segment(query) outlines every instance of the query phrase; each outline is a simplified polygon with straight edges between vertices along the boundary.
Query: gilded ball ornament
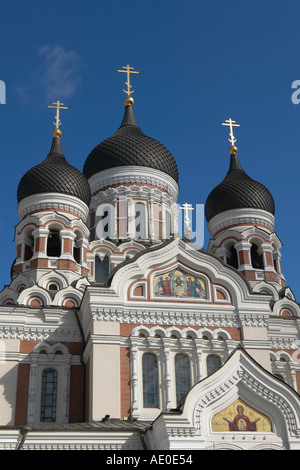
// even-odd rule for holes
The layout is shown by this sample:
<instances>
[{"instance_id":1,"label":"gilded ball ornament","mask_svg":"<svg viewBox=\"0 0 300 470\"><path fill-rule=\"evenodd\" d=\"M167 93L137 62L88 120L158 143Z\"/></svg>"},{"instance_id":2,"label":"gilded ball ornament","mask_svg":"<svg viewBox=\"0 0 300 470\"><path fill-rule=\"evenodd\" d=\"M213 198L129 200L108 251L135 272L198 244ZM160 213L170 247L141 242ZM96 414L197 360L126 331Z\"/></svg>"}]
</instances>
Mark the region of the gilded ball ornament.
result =
<instances>
[{"instance_id":1,"label":"gilded ball ornament","mask_svg":"<svg viewBox=\"0 0 300 470\"><path fill-rule=\"evenodd\" d=\"M125 107L126 106L132 106L134 104L134 100L131 96L127 96L124 100Z\"/></svg>"}]
</instances>

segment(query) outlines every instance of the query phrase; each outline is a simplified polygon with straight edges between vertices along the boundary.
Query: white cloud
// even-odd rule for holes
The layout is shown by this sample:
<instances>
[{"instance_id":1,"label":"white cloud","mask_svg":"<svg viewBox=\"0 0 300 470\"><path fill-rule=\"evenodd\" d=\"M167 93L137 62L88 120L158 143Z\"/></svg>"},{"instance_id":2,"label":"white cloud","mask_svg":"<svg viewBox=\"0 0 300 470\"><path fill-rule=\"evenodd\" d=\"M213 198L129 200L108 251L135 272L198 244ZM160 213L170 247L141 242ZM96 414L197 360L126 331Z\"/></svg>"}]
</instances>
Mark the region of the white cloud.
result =
<instances>
[{"instance_id":1,"label":"white cloud","mask_svg":"<svg viewBox=\"0 0 300 470\"><path fill-rule=\"evenodd\" d=\"M72 96L78 88L82 80L80 74L82 67L82 61L76 52L64 49L62 46L58 45L54 46L44 45L38 49L38 55L41 59L41 63L39 67L39 76L38 80L43 88L46 100L56 100L58 96L62 99Z\"/></svg>"},{"instance_id":2,"label":"white cloud","mask_svg":"<svg viewBox=\"0 0 300 470\"><path fill-rule=\"evenodd\" d=\"M81 73L83 69L83 62L78 54L74 51L66 49L59 45L51 46L45 45L38 48L35 60L36 64L27 71L27 76L23 74L22 79L22 83L15 84L15 92L20 102L27 105L30 102L39 102L43 101L46 105L58 99L62 101L70 97L75 94L82 82Z\"/></svg>"}]
</instances>

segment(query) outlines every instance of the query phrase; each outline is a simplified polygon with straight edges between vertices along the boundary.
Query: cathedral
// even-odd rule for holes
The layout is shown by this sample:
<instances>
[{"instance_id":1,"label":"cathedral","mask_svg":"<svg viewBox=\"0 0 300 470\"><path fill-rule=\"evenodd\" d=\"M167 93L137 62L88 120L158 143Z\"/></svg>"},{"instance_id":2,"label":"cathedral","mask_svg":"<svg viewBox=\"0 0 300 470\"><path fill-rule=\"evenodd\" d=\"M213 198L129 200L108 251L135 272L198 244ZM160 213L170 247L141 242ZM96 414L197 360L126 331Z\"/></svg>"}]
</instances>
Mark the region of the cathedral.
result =
<instances>
[{"instance_id":1,"label":"cathedral","mask_svg":"<svg viewBox=\"0 0 300 470\"><path fill-rule=\"evenodd\" d=\"M72 166L63 154L60 111L66 107L58 101L53 104L56 111L56 123L48 156L24 174L17 187L18 217L14 238L16 255L12 265L9 282L0 293L0 450L106 450L110 451L287 450L300 449L300 362L299 305L285 279L281 263L281 242L275 230L275 202L268 188L244 172L232 129L238 125L230 119L225 122L230 132L229 166L223 180L212 189L205 202L205 217L210 238L206 249L197 246L191 226L191 206L178 206L179 180L178 168L172 153L162 144L142 131L135 118L130 79L134 69L128 66L121 71L127 73L125 107L114 134L87 151L82 171ZM184 216L184 230L180 236L179 219Z\"/></svg>"}]
</instances>

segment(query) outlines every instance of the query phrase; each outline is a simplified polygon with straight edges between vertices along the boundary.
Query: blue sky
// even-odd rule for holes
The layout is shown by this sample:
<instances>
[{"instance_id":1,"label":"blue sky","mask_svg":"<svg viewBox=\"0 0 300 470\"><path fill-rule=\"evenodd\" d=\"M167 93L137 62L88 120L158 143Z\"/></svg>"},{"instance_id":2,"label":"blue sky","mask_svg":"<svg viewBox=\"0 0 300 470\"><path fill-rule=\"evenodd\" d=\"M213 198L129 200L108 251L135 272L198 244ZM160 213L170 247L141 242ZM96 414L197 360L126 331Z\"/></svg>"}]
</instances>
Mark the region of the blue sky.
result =
<instances>
[{"instance_id":1,"label":"blue sky","mask_svg":"<svg viewBox=\"0 0 300 470\"><path fill-rule=\"evenodd\" d=\"M16 193L18 184L24 173L46 157L51 145L54 115L47 106L58 99L70 108L61 115L63 151L69 162L81 170L88 154L99 142L112 135L120 125L123 116L124 76L116 71L128 63L141 73L134 77L135 117L142 130L168 147L177 161L180 177L179 203L204 204L209 193L225 176L229 163L228 131L220 124L230 117L242 126L236 131L240 160L245 170L250 176L266 185L273 195L276 205L276 231L283 244L282 263L287 283L300 301L298 236L299 230L300 106L292 103L292 83L300 78L300 61L298 51L300 40L300 2L294 0L111 0L26 0L0 0L0 79L6 83L6 105L0 105L1 198L1 250L0 287L10 282L9 271L14 258L14 229L18 222ZM210 239L206 232L205 249Z\"/></svg>"}]
</instances>

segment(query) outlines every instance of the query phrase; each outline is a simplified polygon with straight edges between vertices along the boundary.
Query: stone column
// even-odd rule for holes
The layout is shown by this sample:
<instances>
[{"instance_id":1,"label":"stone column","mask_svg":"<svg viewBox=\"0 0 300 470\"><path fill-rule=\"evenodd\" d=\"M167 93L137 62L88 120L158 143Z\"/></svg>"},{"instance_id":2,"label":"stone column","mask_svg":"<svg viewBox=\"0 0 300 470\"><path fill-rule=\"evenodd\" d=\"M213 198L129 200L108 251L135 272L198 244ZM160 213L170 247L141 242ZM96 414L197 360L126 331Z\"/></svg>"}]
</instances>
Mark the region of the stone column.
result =
<instances>
[{"instance_id":1,"label":"stone column","mask_svg":"<svg viewBox=\"0 0 300 470\"><path fill-rule=\"evenodd\" d=\"M235 244L234 247L237 250L239 263L239 269L240 271L253 270L253 268L251 262L251 256L250 251L252 244L246 241L240 241Z\"/></svg>"},{"instance_id":2,"label":"stone column","mask_svg":"<svg viewBox=\"0 0 300 470\"><path fill-rule=\"evenodd\" d=\"M37 371L38 367L37 362L37 355L32 354L32 362L30 366L30 380L29 384L28 403L28 412L27 423L28 425L33 424L36 420L36 410L37 388Z\"/></svg>"},{"instance_id":3,"label":"stone column","mask_svg":"<svg viewBox=\"0 0 300 470\"><path fill-rule=\"evenodd\" d=\"M203 367L202 348L202 340L200 339L195 339L195 343L196 347L195 353L196 359L195 364L196 368L195 375L195 383L199 382L203 377Z\"/></svg>"},{"instance_id":4,"label":"stone column","mask_svg":"<svg viewBox=\"0 0 300 470\"><path fill-rule=\"evenodd\" d=\"M166 411L173 407L172 406L172 396L171 379L171 375L170 352L170 342L168 338L163 338L163 369L164 375L163 373L164 385L165 399L165 403L163 407Z\"/></svg>"},{"instance_id":5,"label":"stone column","mask_svg":"<svg viewBox=\"0 0 300 470\"><path fill-rule=\"evenodd\" d=\"M138 357L138 339L133 337L130 340L131 343L130 348L130 353L131 375L131 381L130 379L131 387L131 410L132 418L139 418L139 404L138 381L139 376Z\"/></svg>"}]
</instances>

